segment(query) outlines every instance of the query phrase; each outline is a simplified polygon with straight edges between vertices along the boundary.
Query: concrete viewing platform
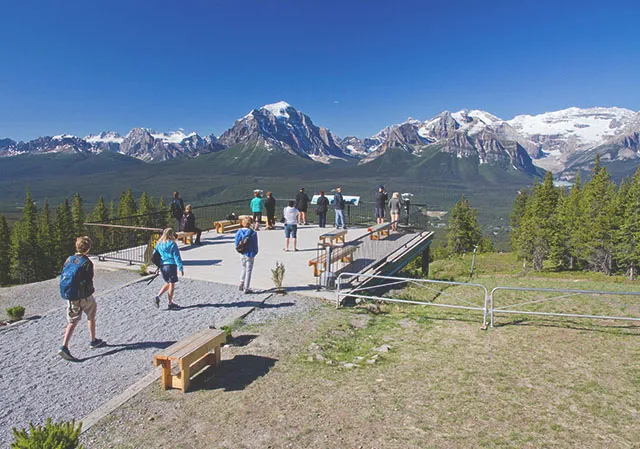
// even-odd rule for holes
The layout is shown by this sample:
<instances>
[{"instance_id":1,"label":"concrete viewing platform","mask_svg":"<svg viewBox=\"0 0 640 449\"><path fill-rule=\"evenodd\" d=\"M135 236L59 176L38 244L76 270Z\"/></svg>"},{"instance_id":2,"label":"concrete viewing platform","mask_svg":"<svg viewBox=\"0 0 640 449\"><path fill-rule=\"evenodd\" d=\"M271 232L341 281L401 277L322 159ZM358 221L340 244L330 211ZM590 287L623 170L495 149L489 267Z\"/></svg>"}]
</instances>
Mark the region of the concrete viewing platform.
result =
<instances>
[{"instance_id":1,"label":"concrete viewing platform","mask_svg":"<svg viewBox=\"0 0 640 449\"><path fill-rule=\"evenodd\" d=\"M317 284L318 278L314 276L313 267L308 265L308 261L318 256L318 245L320 235L333 230L333 227L320 228L314 224L298 226L297 251L284 252L285 242L283 224L277 224L275 231L261 227L258 233L259 245L259 253L256 257L252 275L251 286L253 290L258 291L273 289L272 272L277 262L284 264L285 270L283 286L287 291L300 293L311 296L321 297L333 300L334 292L322 289L318 291ZM235 232L219 234L212 230L203 232L200 245L189 245L179 244L184 266L185 278L207 281L237 286L240 278L240 256L235 249ZM361 237L368 232L367 228L354 228L347 229L346 242L352 241ZM409 240L413 234L396 233L390 236L390 241ZM95 264L123 267L126 263L107 260ZM339 269L349 269L348 264L337 262ZM386 241L376 241L375 245L386 246Z\"/></svg>"}]
</instances>

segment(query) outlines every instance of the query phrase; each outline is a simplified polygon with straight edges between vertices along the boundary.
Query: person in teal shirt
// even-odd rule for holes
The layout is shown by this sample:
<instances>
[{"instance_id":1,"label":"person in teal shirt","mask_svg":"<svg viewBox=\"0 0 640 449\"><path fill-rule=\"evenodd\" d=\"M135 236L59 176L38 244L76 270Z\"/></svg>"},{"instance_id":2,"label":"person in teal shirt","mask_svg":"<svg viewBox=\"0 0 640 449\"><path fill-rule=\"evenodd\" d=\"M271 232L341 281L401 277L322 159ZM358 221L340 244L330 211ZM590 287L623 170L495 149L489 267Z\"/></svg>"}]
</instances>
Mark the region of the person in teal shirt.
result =
<instances>
[{"instance_id":1,"label":"person in teal shirt","mask_svg":"<svg viewBox=\"0 0 640 449\"><path fill-rule=\"evenodd\" d=\"M257 190L254 193L254 198L251 200L250 205L253 216L254 228L257 232L259 229L259 225L262 219L262 211L264 207L264 201L261 196L261 191Z\"/></svg>"}]
</instances>

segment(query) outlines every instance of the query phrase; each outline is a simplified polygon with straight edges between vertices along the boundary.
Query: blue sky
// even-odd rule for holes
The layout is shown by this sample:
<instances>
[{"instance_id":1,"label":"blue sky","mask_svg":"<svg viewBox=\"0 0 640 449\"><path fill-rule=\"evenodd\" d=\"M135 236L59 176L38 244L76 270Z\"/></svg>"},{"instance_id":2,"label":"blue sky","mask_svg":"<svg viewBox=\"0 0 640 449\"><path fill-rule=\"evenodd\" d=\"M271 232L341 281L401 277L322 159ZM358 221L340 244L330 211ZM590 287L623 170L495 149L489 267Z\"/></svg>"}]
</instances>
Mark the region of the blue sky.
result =
<instances>
[{"instance_id":1,"label":"blue sky","mask_svg":"<svg viewBox=\"0 0 640 449\"><path fill-rule=\"evenodd\" d=\"M525 0L521 1L358 1L304 0L100 1L46 1L4 2L0 7L0 136L21 140L64 133L79 135L114 130L123 134L136 125L166 131L179 129L219 135L253 108L283 100L310 116L316 124L341 135L371 136L387 125L404 121L408 116L425 121L443 110L482 109L506 119L522 113L535 114L568 107L617 106L640 110L640 4L630 1Z\"/></svg>"}]
</instances>

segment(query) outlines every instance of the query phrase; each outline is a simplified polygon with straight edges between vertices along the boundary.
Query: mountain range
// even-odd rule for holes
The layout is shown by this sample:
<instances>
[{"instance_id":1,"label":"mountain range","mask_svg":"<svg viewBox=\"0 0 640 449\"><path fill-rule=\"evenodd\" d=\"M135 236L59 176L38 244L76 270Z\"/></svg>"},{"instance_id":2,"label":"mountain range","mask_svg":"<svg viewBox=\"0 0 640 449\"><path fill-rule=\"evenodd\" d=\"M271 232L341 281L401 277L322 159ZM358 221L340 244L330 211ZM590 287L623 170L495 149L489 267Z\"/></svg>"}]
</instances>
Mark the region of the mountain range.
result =
<instances>
[{"instance_id":1,"label":"mountain range","mask_svg":"<svg viewBox=\"0 0 640 449\"><path fill-rule=\"evenodd\" d=\"M535 174L542 168L569 180L579 170L588 170L598 153L605 164L614 162L635 167L640 156L640 113L621 108L573 108L536 115L519 115L510 120L504 120L488 112L477 110L445 111L426 121L411 119L385 128L375 135L364 139L352 136L341 138L325 128L316 126L310 118L284 101L253 109L217 138L213 134L202 137L195 133L186 134L181 130L169 133L163 133L144 128L133 128L124 137L115 132L104 132L82 138L66 134L50 137L42 137L26 142L17 142L10 139L0 139L0 158L26 154L75 153L87 154L109 152L119 153L147 162L164 161L178 157L194 158L210 153L245 150L281 153L319 163L330 164L340 161L360 165L368 164L393 151L421 162L437 153L474 161L479 165L495 166Z\"/></svg>"}]
</instances>

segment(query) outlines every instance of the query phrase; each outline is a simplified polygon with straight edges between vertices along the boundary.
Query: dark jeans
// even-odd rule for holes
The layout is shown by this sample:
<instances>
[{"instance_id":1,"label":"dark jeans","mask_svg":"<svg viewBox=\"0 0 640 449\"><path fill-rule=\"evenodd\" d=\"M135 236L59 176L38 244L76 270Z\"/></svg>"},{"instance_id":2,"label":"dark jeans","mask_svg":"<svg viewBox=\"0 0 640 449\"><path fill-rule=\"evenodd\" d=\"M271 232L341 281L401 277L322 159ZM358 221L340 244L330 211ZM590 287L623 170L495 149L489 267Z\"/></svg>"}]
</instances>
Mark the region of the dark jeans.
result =
<instances>
[{"instance_id":1,"label":"dark jeans","mask_svg":"<svg viewBox=\"0 0 640 449\"><path fill-rule=\"evenodd\" d=\"M200 228L195 227L190 229L187 231L183 231L186 232L195 232L196 234L195 244L200 244L201 235L202 231Z\"/></svg>"},{"instance_id":2,"label":"dark jeans","mask_svg":"<svg viewBox=\"0 0 640 449\"><path fill-rule=\"evenodd\" d=\"M275 227L275 210L272 211L268 210L267 211L267 226L270 227Z\"/></svg>"},{"instance_id":3,"label":"dark jeans","mask_svg":"<svg viewBox=\"0 0 640 449\"><path fill-rule=\"evenodd\" d=\"M324 228L326 225L326 219L327 213L326 211L324 212L318 212L318 217L319 227Z\"/></svg>"}]
</instances>

